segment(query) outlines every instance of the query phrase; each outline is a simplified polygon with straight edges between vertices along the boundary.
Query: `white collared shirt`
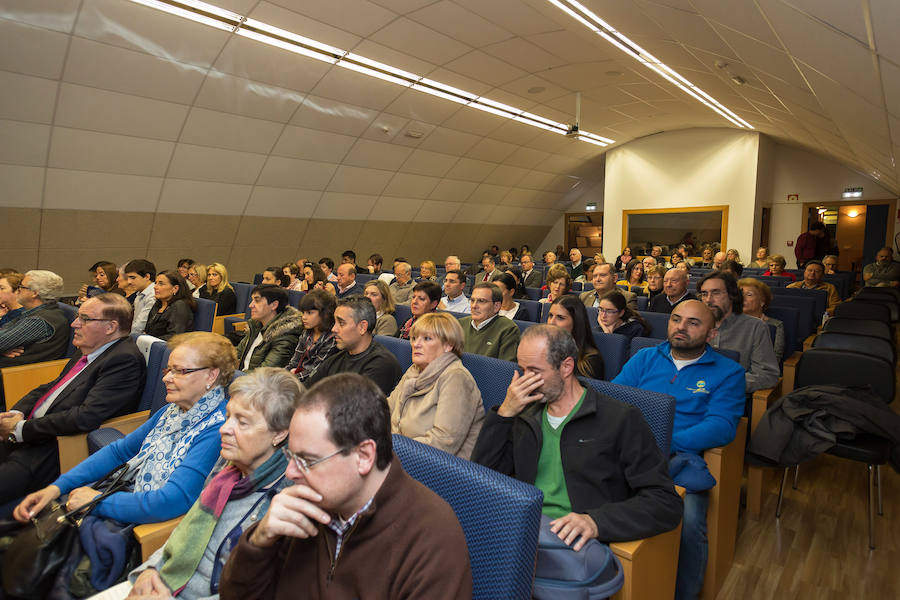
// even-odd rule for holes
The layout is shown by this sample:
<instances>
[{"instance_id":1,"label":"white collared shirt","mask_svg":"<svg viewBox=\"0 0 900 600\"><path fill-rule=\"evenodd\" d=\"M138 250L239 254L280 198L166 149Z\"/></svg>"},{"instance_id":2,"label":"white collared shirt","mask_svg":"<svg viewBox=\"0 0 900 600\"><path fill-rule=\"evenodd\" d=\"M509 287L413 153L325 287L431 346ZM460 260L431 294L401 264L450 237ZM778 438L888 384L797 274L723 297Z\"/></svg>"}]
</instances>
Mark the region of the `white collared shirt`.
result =
<instances>
[{"instance_id":1,"label":"white collared shirt","mask_svg":"<svg viewBox=\"0 0 900 600\"><path fill-rule=\"evenodd\" d=\"M473 319L471 323L472 327L477 331L479 331L488 325L492 321L499 315L495 315L491 317L476 325Z\"/></svg>"},{"instance_id":2,"label":"white collared shirt","mask_svg":"<svg viewBox=\"0 0 900 600\"><path fill-rule=\"evenodd\" d=\"M134 300L134 316L131 331L132 334L143 334L151 310L156 300L155 295L155 283L150 283L145 289L137 293Z\"/></svg>"}]
</instances>

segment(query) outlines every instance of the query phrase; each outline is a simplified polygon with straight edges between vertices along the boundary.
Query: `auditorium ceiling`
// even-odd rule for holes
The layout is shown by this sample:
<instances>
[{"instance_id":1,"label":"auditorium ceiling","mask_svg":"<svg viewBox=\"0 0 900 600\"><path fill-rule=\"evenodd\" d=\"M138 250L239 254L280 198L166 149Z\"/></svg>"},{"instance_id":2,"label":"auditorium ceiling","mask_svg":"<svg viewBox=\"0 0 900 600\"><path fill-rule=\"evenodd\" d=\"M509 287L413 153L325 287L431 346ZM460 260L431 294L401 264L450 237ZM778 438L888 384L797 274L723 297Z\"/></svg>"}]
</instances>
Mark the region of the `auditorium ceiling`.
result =
<instances>
[{"instance_id":1,"label":"auditorium ceiling","mask_svg":"<svg viewBox=\"0 0 900 600\"><path fill-rule=\"evenodd\" d=\"M469 224L500 222L532 227L549 227L579 189L588 189L602 179L602 152L644 135L682 128L749 126L782 142L808 148L867 174L895 193L900 192L900 47L900 3L895 0L583 0L588 9L739 118L726 119L547 0L213 0L210 4L247 18L555 123L572 124L580 91L580 129L615 142L600 146L397 84L125 0L1 0L0 5L0 181L4 206L234 215Z\"/></svg>"}]
</instances>

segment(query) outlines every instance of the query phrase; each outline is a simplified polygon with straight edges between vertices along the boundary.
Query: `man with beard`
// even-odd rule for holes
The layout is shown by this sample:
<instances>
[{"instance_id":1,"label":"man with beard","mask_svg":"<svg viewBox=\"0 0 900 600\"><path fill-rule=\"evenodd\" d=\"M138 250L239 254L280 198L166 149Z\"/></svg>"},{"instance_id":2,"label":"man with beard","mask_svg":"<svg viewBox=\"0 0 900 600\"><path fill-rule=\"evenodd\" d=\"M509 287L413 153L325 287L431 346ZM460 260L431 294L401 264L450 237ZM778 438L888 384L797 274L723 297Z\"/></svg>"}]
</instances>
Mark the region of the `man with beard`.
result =
<instances>
[{"instance_id":1,"label":"man with beard","mask_svg":"<svg viewBox=\"0 0 900 600\"><path fill-rule=\"evenodd\" d=\"M710 342L713 347L735 351L740 354L740 362L746 372L746 393L751 394L757 390L773 387L777 382L780 372L770 332L766 323L761 320L742 314L743 296L733 275L729 273L720 271L707 274L698 284L698 296L709 308L715 318L718 334Z\"/></svg>"},{"instance_id":2,"label":"man with beard","mask_svg":"<svg viewBox=\"0 0 900 600\"><path fill-rule=\"evenodd\" d=\"M614 383L672 395L677 400L672 440L672 452L701 455L707 449L725 445L733 441L744 406L744 378L741 366L714 351L707 343L716 336L716 321L710 308L697 300L688 300L677 305L671 314L668 326L668 341L657 346L639 351L624 366ZM703 582L707 559L706 515L709 502L708 490L687 493L684 500L684 513L675 599L698 599Z\"/></svg>"},{"instance_id":3,"label":"man with beard","mask_svg":"<svg viewBox=\"0 0 900 600\"><path fill-rule=\"evenodd\" d=\"M569 332L555 326L535 324L524 332L516 353L520 371L515 373L502 404L488 411L472 456L473 461L540 488L544 494L543 513L552 519L552 530L577 552L590 538L608 542L633 540L652 536L676 528L682 513L682 504L668 475L667 464L639 410L581 385L576 377L577 346Z\"/></svg>"}]
</instances>

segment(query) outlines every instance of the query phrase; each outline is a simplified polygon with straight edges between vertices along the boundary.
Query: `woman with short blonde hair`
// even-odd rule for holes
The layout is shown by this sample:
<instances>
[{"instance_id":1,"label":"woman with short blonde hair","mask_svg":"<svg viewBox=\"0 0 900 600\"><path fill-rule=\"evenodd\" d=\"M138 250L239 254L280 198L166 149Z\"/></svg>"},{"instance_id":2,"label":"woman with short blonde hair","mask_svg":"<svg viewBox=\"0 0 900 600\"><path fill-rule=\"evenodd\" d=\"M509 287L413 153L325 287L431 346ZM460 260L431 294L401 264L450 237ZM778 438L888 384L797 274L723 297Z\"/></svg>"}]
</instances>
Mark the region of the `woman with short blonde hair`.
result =
<instances>
[{"instance_id":1,"label":"woman with short blonde hair","mask_svg":"<svg viewBox=\"0 0 900 600\"><path fill-rule=\"evenodd\" d=\"M394 316L395 306L394 301L387 284L382 279L374 279L365 283L364 290L364 295L371 300L376 313L376 323L373 331L373 335L385 335L393 337L397 335L399 328Z\"/></svg>"},{"instance_id":2,"label":"woman with short blonde hair","mask_svg":"<svg viewBox=\"0 0 900 600\"><path fill-rule=\"evenodd\" d=\"M424 281L436 281L437 278L436 273L436 267L434 262L430 260L426 260L421 262L420 267L420 275L418 279L419 282Z\"/></svg>"},{"instance_id":3,"label":"woman with short blonde hair","mask_svg":"<svg viewBox=\"0 0 900 600\"><path fill-rule=\"evenodd\" d=\"M220 263L215 262L209 264L206 268L206 285L201 287L199 297L215 301L217 305L216 315L228 315L235 314L237 309L236 295L228 280L228 273L226 267Z\"/></svg>"}]
</instances>

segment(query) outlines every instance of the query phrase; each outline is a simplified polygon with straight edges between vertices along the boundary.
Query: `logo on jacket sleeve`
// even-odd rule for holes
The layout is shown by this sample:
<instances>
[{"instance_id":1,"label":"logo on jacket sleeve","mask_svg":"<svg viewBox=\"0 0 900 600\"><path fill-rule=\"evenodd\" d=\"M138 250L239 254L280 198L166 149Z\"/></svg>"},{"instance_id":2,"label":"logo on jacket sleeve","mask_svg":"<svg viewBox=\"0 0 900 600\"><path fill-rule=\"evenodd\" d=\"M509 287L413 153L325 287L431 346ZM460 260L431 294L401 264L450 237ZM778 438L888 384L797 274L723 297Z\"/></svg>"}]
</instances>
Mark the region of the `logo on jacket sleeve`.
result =
<instances>
[{"instance_id":1,"label":"logo on jacket sleeve","mask_svg":"<svg viewBox=\"0 0 900 600\"><path fill-rule=\"evenodd\" d=\"M706 384L705 380L698 380L693 388L689 387L685 388L694 393L710 394L710 391L706 388Z\"/></svg>"}]
</instances>

